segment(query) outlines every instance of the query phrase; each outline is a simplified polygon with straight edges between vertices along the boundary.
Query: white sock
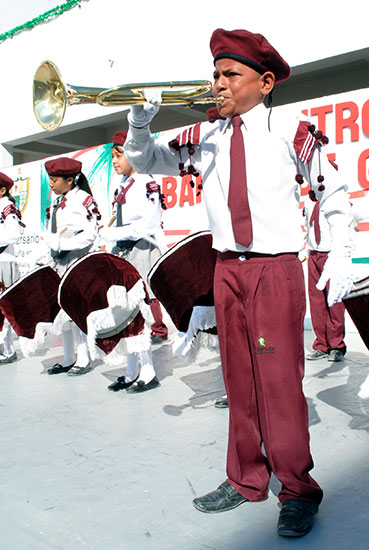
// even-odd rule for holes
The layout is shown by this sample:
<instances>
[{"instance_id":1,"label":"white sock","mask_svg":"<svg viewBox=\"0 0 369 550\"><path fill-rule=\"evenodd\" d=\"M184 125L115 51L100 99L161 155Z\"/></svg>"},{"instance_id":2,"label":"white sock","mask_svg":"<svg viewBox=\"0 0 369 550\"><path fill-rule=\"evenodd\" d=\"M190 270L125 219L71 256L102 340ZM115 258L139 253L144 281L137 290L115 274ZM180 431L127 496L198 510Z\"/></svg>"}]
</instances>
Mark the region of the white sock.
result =
<instances>
[{"instance_id":1,"label":"white sock","mask_svg":"<svg viewBox=\"0 0 369 550\"><path fill-rule=\"evenodd\" d=\"M152 356L151 349L147 351L141 352L138 353L139 359L141 366L139 377L139 381L143 381L146 384L154 378L156 374L153 365L152 360Z\"/></svg>"},{"instance_id":2,"label":"white sock","mask_svg":"<svg viewBox=\"0 0 369 550\"><path fill-rule=\"evenodd\" d=\"M74 338L72 328L62 331L62 341L63 347L64 357L61 363L62 366L69 366L75 363L76 359L74 347Z\"/></svg>"},{"instance_id":3,"label":"white sock","mask_svg":"<svg viewBox=\"0 0 369 550\"><path fill-rule=\"evenodd\" d=\"M13 355L15 351L15 349L13 345L11 329L11 325L7 319L4 320L3 331L3 352L4 356L9 357Z\"/></svg>"},{"instance_id":4,"label":"white sock","mask_svg":"<svg viewBox=\"0 0 369 550\"><path fill-rule=\"evenodd\" d=\"M77 346L77 355L76 362L77 366L84 368L90 363L90 358L87 341L87 336L78 326L73 323L72 328L73 333L75 342Z\"/></svg>"},{"instance_id":5,"label":"white sock","mask_svg":"<svg viewBox=\"0 0 369 550\"><path fill-rule=\"evenodd\" d=\"M127 353L127 366L125 374L125 378L127 381L131 381L136 379L139 373L139 369L138 354L136 353Z\"/></svg>"}]
</instances>

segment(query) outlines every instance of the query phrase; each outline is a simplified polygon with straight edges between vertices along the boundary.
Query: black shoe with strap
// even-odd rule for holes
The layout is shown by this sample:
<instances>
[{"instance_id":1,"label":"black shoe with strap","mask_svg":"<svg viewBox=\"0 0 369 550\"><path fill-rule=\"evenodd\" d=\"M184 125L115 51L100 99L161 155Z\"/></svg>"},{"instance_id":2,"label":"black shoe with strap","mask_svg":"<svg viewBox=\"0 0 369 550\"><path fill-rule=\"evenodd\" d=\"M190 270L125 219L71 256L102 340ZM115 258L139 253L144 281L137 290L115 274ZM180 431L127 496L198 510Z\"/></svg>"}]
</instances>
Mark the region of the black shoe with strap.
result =
<instances>
[{"instance_id":1,"label":"black shoe with strap","mask_svg":"<svg viewBox=\"0 0 369 550\"><path fill-rule=\"evenodd\" d=\"M291 499L282 503L277 528L278 535L286 537L300 537L306 535L312 528L314 520L314 516L318 511L318 504L312 502L300 500Z\"/></svg>"},{"instance_id":2,"label":"black shoe with strap","mask_svg":"<svg viewBox=\"0 0 369 550\"><path fill-rule=\"evenodd\" d=\"M152 380L147 383L144 382L139 380L134 382L131 386L126 389L127 393L140 393L148 391L157 387L161 385L156 375Z\"/></svg>"},{"instance_id":3,"label":"black shoe with strap","mask_svg":"<svg viewBox=\"0 0 369 550\"><path fill-rule=\"evenodd\" d=\"M113 391L117 391L121 390L126 389L132 385L137 379L137 377L133 380L128 380L123 376L119 376L113 383L108 386L108 390Z\"/></svg>"},{"instance_id":4,"label":"black shoe with strap","mask_svg":"<svg viewBox=\"0 0 369 550\"><path fill-rule=\"evenodd\" d=\"M47 372L50 376L51 375L68 372L74 365L75 363L71 364L73 365L66 366L60 365L62 364L57 363L47 370Z\"/></svg>"},{"instance_id":5,"label":"black shoe with strap","mask_svg":"<svg viewBox=\"0 0 369 550\"><path fill-rule=\"evenodd\" d=\"M193 501L193 506L198 510L205 513L218 513L231 510L248 501L248 499L242 495L228 482L224 481L217 489L200 497L195 498Z\"/></svg>"}]
</instances>

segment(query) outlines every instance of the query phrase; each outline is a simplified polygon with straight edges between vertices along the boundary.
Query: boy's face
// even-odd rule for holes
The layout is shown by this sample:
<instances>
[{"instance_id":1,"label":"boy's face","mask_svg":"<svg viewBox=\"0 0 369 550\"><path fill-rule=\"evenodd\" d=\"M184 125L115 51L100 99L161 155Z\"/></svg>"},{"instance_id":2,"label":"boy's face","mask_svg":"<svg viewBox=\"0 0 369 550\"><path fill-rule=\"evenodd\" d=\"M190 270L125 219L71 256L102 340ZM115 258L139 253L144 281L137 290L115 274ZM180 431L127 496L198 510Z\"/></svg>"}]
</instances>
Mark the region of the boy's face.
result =
<instances>
[{"instance_id":1,"label":"boy's face","mask_svg":"<svg viewBox=\"0 0 369 550\"><path fill-rule=\"evenodd\" d=\"M268 72L261 75L251 68L237 61L227 58L217 60L215 67L214 76L213 93L216 98L219 95L224 98L223 104L218 105L218 110L222 116L231 118L237 115L240 115L248 111L263 101L264 97L271 91L274 85L274 75Z\"/></svg>"},{"instance_id":2,"label":"boy's face","mask_svg":"<svg viewBox=\"0 0 369 550\"><path fill-rule=\"evenodd\" d=\"M119 146L119 148L113 146L112 153L112 163L115 170L118 175L123 175L130 176L132 172L132 168L127 160L122 147Z\"/></svg>"}]
</instances>

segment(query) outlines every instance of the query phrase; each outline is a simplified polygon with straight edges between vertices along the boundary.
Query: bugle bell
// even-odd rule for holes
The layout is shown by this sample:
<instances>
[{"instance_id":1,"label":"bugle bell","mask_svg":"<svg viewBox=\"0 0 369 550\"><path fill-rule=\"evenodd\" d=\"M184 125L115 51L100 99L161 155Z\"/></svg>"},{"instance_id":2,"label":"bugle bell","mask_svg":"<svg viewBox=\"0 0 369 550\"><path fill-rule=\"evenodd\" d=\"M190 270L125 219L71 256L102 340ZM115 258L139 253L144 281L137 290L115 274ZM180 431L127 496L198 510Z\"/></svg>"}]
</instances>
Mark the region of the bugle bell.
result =
<instances>
[{"instance_id":1,"label":"bugle bell","mask_svg":"<svg viewBox=\"0 0 369 550\"><path fill-rule=\"evenodd\" d=\"M58 68L53 62L46 60L40 64L35 74L33 82L33 109L37 120L43 129L50 131L57 129L62 123L67 105L90 104L98 104L103 106L134 105L145 103L144 88L162 88L162 105L187 105L216 103L221 100L208 95L212 87L212 83L206 80L186 81L176 81L152 83L140 83L120 85L112 88L97 88L76 86L64 83Z\"/></svg>"}]
</instances>

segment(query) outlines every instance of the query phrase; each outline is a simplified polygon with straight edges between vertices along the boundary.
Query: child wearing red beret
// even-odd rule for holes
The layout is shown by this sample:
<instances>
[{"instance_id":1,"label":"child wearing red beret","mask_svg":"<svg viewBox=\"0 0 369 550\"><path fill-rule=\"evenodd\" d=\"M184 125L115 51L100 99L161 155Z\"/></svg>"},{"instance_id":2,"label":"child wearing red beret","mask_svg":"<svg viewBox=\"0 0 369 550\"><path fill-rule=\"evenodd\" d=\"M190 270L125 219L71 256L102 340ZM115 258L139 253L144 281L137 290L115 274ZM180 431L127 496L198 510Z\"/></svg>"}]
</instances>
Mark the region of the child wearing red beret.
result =
<instances>
[{"instance_id":1,"label":"child wearing red beret","mask_svg":"<svg viewBox=\"0 0 369 550\"><path fill-rule=\"evenodd\" d=\"M82 171L82 162L66 156L46 161L45 167L50 179L50 187L55 197L51 204L47 236L52 264L61 277L72 262L86 254L94 248L94 244L97 242L99 211L86 178ZM64 355L62 362L56 364L47 371L51 375L66 372L70 375L80 375L88 372L92 369L86 336L75 323L69 321L63 325L62 336Z\"/></svg>"},{"instance_id":2,"label":"child wearing red beret","mask_svg":"<svg viewBox=\"0 0 369 550\"><path fill-rule=\"evenodd\" d=\"M214 281L214 297L221 359L229 407L229 431L227 461L227 479L215 490L193 500L194 507L207 514L230 510L246 502L267 500L271 471L282 484L279 494L280 510L277 532L280 536L299 537L309 532L323 496L322 490L309 473L313 466L309 445L307 403L303 392L304 360L303 326L305 313L305 284L298 252L303 249L303 236L299 211L300 185L305 179L310 183L312 200L319 200L326 213L331 235L331 250L319 283L321 289L329 282L329 305L339 302L350 290L352 283L350 225L351 217L347 187L321 150L327 139L309 121L283 117L267 109L275 83L288 78L290 71L288 64L263 36L242 29L230 31L218 28L211 37L210 46L215 65L213 91L221 118L195 125L187 134L188 140L178 137L167 145L155 143L148 126L159 107L151 103L132 106L128 117L130 126L125 148L126 157L136 170L172 175L201 172L203 180L203 192L217 258Z\"/></svg>"},{"instance_id":3,"label":"child wearing red beret","mask_svg":"<svg viewBox=\"0 0 369 550\"><path fill-rule=\"evenodd\" d=\"M137 269L143 279L147 284L147 274L154 263L162 255L163 249L164 234L161 225L161 199L160 188L152 176L145 174L136 174L133 168L126 159L123 148L127 135L127 131L117 131L112 137L112 162L116 173L122 177L119 187L115 190L113 203L115 212L114 221L110 227L104 227L100 233L103 240L112 253L125 258ZM141 393L155 388L160 385L153 366L151 348L139 353L127 354L127 369L124 376L120 376L107 388L111 391L125 390L129 393ZM147 285L150 302L150 308L154 321L151 327L151 343L159 344L168 339L168 329L163 320L160 304Z\"/></svg>"},{"instance_id":4,"label":"child wearing red beret","mask_svg":"<svg viewBox=\"0 0 369 550\"><path fill-rule=\"evenodd\" d=\"M11 197L10 191L14 184L13 180L3 173L0 173L0 294L19 278L19 273L16 261L14 246L21 234L21 215L12 196ZM11 328L10 324L0 311L0 363L10 363L17 360L17 356L13 345Z\"/></svg>"}]
</instances>

